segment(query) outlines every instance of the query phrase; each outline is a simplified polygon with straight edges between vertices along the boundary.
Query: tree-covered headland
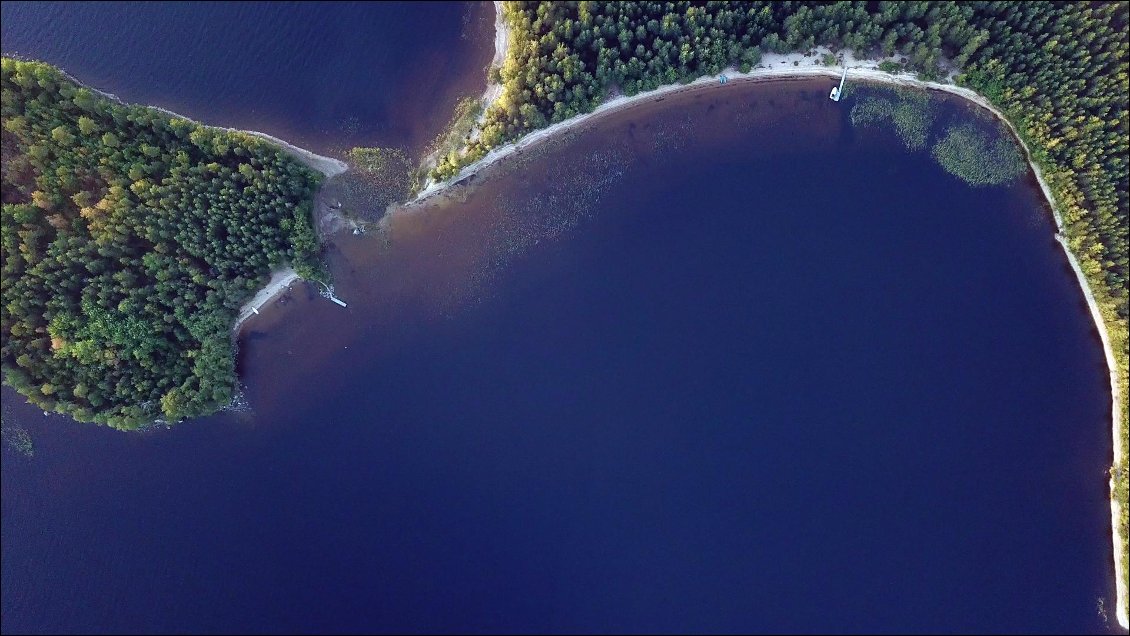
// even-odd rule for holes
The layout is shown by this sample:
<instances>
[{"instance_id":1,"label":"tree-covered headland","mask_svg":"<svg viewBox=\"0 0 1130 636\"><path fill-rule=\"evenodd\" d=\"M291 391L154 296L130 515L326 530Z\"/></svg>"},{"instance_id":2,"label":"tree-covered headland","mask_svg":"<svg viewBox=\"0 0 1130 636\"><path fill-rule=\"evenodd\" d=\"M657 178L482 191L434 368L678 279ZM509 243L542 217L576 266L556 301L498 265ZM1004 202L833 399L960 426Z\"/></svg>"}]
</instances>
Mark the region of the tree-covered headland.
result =
<instances>
[{"instance_id":1,"label":"tree-covered headland","mask_svg":"<svg viewBox=\"0 0 1130 636\"><path fill-rule=\"evenodd\" d=\"M744 72L756 67L763 53L807 52L817 46L852 50L857 58L883 59L898 54L921 79L937 80L956 70L956 81L986 97L1015 128L1051 189L1068 243L1079 261L1100 308L1116 354L1121 414L1127 414L1128 199L1130 192L1128 133L1128 4L1123 2L860 2L505 2L502 10L511 35L505 61L494 77L504 86L501 98L487 108L479 136L467 136L464 150L445 153L432 172L432 179L445 180L495 147L514 141L534 130L591 111L613 93L632 94L736 68ZM952 129L934 152L948 171L974 183L991 184L1012 173L1015 155L965 128ZM890 116L908 145L919 145L922 135L914 114L874 104L859 114L866 122ZM1112 468L1123 507L1123 536L1127 536L1127 465ZM992 170L976 164L977 153L993 154ZM903 65L887 60L880 70L899 71Z\"/></svg>"},{"instance_id":2,"label":"tree-covered headland","mask_svg":"<svg viewBox=\"0 0 1130 636\"><path fill-rule=\"evenodd\" d=\"M83 88L49 65L3 58L0 78L2 102L2 180L0 356L5 381L40 407L120 428L133 428L160 418L174 421L211 412L231 401L236 382L231 328L240 306L265 282L271 270L289 264L306 277L319 270L318 245L311 221L312 196L322 178L265 140L247 134L210 128L148 108L122 104Z\"/></svg>"}]
</instances>

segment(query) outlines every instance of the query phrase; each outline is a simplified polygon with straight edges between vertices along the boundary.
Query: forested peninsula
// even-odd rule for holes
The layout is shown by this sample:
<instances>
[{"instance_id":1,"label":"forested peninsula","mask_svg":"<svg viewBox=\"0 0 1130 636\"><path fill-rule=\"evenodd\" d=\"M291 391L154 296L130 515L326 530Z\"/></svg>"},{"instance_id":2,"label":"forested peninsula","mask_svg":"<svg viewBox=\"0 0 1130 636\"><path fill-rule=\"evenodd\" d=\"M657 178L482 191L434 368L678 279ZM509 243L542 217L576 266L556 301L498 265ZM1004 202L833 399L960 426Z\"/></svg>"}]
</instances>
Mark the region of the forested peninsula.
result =
<instances>
[{"instance_id":1,"label":"forested peninsula","mask_svg":"<svg viewBox=\"0 0 1130 636\"><path fill-rule=\"evenodd\" d=\"M1115 454L1111 474L1120 624L1126 625L1128 451L1124 425L1128 409L1128 199L1130 192L1128 117L1128 5L1124 3L1054 2L785 2L496 2L508 33L498 40L509 43L501 66L490 69L490 81L500 83L478 124L465 138L462 147L438 158L429 176L435 184L465 173L492 150L520 140L527 134L590 112L614 96L628 96L725 72L756 72L764 53L811 53L818 45L852 53L854 58L880 60L879 70L889 73L913 72L923 81L952 81L977 93L1005 119L1021 141L1047 192L1072 264L1085 280L1084 289L1113 355L1112 382ZM935 152L941 159L967 157L978 149L962 145L974 136L955 133Z\"/></svg>"},{"instance_id":2,"label":"forested peninsula","mask_svg":"<svg viewBox=\"0 0 1130 636\"><path fill-rule=\"evenodd\" d=\"M171 421L208 414L230 403L237 383L231 328L239 308L267 279L271 271L289 264L307 278L320 272L319 247L311 221L312 197L322 177L271 143L250 134L211 128L150 108L119 103L78 84L48 64L2 58L2 181L0 355L5 381L41 408L129 430L160 419Z\"/></svg>"}]
</instances>

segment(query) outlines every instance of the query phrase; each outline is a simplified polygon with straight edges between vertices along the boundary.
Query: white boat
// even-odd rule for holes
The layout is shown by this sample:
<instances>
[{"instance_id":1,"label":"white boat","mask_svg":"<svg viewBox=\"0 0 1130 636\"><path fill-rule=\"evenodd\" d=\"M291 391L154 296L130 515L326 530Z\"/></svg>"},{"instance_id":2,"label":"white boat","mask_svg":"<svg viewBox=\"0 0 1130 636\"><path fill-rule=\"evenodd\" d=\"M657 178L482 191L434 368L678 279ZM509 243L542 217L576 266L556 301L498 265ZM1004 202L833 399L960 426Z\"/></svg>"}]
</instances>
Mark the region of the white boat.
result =
<instances>
[{"instance_id":1,"label":"white boat","mask_svg":"<svg viewBox=\"0 0 1130 636\"><path fill-rule=\"evenodd\" d=\"M847 69L845 64L842 78L839 87L832 87L829 97L832 101L838 102L842 96L843 89L846 78Z\"/></svg>"}]
</instances>

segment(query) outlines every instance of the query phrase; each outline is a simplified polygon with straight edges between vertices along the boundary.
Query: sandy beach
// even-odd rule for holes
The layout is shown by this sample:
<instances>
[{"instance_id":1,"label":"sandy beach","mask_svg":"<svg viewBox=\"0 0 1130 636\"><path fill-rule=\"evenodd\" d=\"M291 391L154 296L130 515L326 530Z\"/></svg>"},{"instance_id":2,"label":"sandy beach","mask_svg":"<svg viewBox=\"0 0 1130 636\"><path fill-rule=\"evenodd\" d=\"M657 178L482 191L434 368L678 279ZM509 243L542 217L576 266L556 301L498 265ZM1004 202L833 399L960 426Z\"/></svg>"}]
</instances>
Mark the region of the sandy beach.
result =
<instances>
[{"instance_id":1,"label":"sandy beach","mask_svg":"<svg viewBox=\"0 0 1130 636\"><path fill-rule=\"evenodd\" d=\"M488 68L500 67L505 60L505 55L509 45L509 31L502 14L502 4L501 0L495 0L493 4L495 13L494 28L494 54ZM485 119L485 110L503 95L503 84L496 82L491 82L488 74L487 85L482 95L479 99L482 109L469 134L472 140L477 139ZM421 160L421 168L426 172L430 172L436 165L444 145L440 144Z\"/></svg>"},{"instance_id":2,"label":"sandy beach","mask_svg":"<svg viewBox=\"0 0 1130 636\"><path fill-rule=\"evenodd\" d=\"M291 284L300 279L297 273L290 268L272 272L271 278L266 286L258 291L255 296L243 305L232 328L233 337L238 336L241 327L245 321L255 315L268 303L289 288Z\"/></svg>"},{"instance_id":3,"label":"sandy beach","mask_svg":"<svg viewBox=\"0 0 1130 636\"><path fill-rule=\"evenodd\" d=\"M1109 372L1112 389L1112 432L1114 464L1121 465L1124 461L1120 439L1125 436L1119 397L1119 389L1114 351L1097 303L1083 274L1082 270L1063 233L1057 233L1055 238L1062 247L1068 259L1080 285L1095 323L1099 326L1099 331ZM1112 531L1115 559L1115 571L1117 596L1116 617L1120 625L1125 628L1128 626L1127 605L1128 594L1126 578L1119 555L1120 547L1125 539L1121 534L1121 527L1118 521L1121 515L1120 503L1114 495L1115 483L1113 475L1109 481L1111 508ZM1057 213L1056 221L1062 232L1062 222Z\"/></svg>"},{"instance_id":4,"label":"sandy beach","mask_svg":"<svg viewBox=\"0 0 1130 636\"><path fill-rule=\"evenodd\" d=\"M277 146L307 167L322 174L327 178L331 178L348 170L349 166L341 160L316 154L310 151L295 146L278 138L262 132L207 125L164 108L153 106L147 106L173 117L183 119L204 127L229 132L246 134L266 140Z\"/></svg>"},{"instance_id":5,"label":"sandy beach","mask_svg":"<svg viewBox=\"0 0 1130 636\"><path fill-rule=\"evenodd\" d=\"M499 67L503 64L509 44L509 28L506 24L502 14L502 1L495 0L494 4L495 12L495 39L494 44L495 52L490 64L491 68ZM482 98L484 109L492 104L502 95L503 87L501 83L489 83ZM479 124L481 125L483 119L480 115Z\"/></svg>"},{"instance_id":6,"label":"sandy beach","mask_svg":"<svg viewBox=\"0 0 1130 636\"><path fill-rule=\"evenodd\" d=\"M224 127L210 126L164 108L153 106L146 106L173 117L186 120L204 127L231 132L244 133L264 139L279 147L309 168L322 174L328 179L349 170L348 164L335 158L323 156L295 146L283 140L265 133ZM289 268L273 272L269 283L242 306L232 329L233 338L237 336L243 323L256 314L267 304L288 288L299 277L293 269ZM115 95L87 85L72 76L63 69L59 69L68 79L89 90L121 104L129 105Z\"/></svg>"},{"instance_id":7,"label":"sandy beach","mask_svg":"<svg viewBox=\"0 0 1130 636\"><path fill-rule=\"evenodd\" d=\"M251 131L228 128L222 128L232 132L241 132L262 138L282 148L302 163L313 170L322 173L327 179L345 172L349 169L349 165L338 159L316 154L308 150L297 147L285 141L271 135L257 131Z\"/></svg>"},{"instance_id":8,"label":"sandy beach","mask_svg":"<svg viewBox=\"0 0 1130 636\"><path fill-rule=\"evenodd\" d=\"M1047 182L1015 128L1007 118L984 97L970 89L943 82L923 81L910 74L893 74L879 70L880 60L856 59L850 51L838 52L848 69L848 81L863 81L941 91L959 96L989 111L1007 126L1023 149L1027 160L1051 209L1057 228L1057 237L1076 276L1101 338L1110 376L1112 396L1112 434L1115 466L1124 462L1120 440L1126 435L1122 416L1116 362L1108 331L1097 302L1080 266L1064 236L1065 226ZM405 212L442 194L451 186L475 175L486 167L562 133L615 113L668 96L706 90L727 90L716 76L706 76L685 84L670 85L632 96L620 96L605 102L593 111L533 132L515 142L494 149L478 161L465 167L453 177L442 183L431 182L411 201L401 208ZM783 55L767 54L757 68L746 74L732 68L722 71L732 83L768 81L821 76L840 78L843 66L828 67L821 64L821 58L831 50L819 46L813 55L806 56L800 53ZM1120 555L1124 541L1118 521L1121 508L1114 495L1114 478L1109 481L1116 584L1116 619L1123 628L1127 628L1128 589ZM508 37L499 35L507 29L501 23L501 10L496 1L496 62L504 58ZM488 105L498 98L488 89Z\"/></svg>"},{"instance_id":9,"label":"sandy beach","mask_svg":"<svg viewBox=\"0 0 1130 636\"><path fill-rule=\"evenodd\" d=\"M668 85L632 96L619 96L603 103L591 112L532 132L516 142L495 148L479 160L465 167L444 183L429 182L407 206L417 205L442 192L447 187L468 177L516 152L529 148L557 134L586 124L606 116L661 97L712 89L725 89L716 76L706 76L685 84ZM818 48L815 55L807 57L799 53L784 55L767 54L759 66L747 74L733 69L722 71L733 83L825 76L839 78L843 67L827 67L820 64L820 58L828 49ZM923 82L908 74L894 75L877 70L881 60L856 60L847 54L846 61L849 67L849 79L864 80L937 89L960 95L988 108L989 103L972 91L949 84Z\"/></svg>"},{"instance_id":10,"label":"sandy beach","mask_svg":"<svg viewBox=\"0 0 1130 636\"><path fill-rule=\"evenodd\" d=\"M182 119L207 128L232 132L249 134L266 140L278 146L309 168L321 173L327 178L340 174L348 170L349 166L343 161L330 157L319 155L307 150L295 146L278 138L262 132L209 125L162 107L145 105L145 107L158 111L175 118ZM106 98L124 105L138 105L128 103L111 93L89 86L71 75L62 68L57 68L63 75L76 84Z\"/></svg>"}]
</instances>

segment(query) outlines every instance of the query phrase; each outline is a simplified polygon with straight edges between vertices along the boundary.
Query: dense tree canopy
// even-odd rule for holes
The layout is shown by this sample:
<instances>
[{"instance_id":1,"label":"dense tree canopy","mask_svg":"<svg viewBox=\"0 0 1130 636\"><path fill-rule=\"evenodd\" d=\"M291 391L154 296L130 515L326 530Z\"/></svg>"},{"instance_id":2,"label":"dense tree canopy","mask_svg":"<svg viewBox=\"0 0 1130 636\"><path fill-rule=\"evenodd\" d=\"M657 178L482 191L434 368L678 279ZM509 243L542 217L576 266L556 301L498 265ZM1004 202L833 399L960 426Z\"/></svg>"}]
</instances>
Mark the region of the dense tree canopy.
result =
<instances>
[{"instance_id":1,"label":"dense tree canopy","mask_svg":"<svg viewBox=\"0 0 1130 636\"><path fill-rule=\"evenodd\" d=\"M258 137L204 127L148 108L120 104L79 86L47 64L2 59L2 181L0 357L6 381L42 408L69 413L76 418L129 429L160 417L174 420L207 413L230 401L235 383L231 328L238 308L264 281L270 270L291 262L302 273L316 270L318 246L310 219L311 199L321 177Z\"/></svg>"}]
</instances>

